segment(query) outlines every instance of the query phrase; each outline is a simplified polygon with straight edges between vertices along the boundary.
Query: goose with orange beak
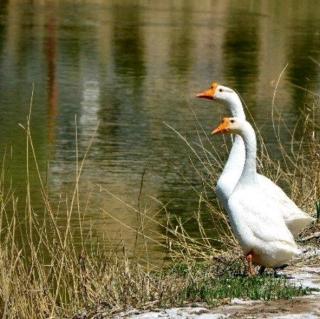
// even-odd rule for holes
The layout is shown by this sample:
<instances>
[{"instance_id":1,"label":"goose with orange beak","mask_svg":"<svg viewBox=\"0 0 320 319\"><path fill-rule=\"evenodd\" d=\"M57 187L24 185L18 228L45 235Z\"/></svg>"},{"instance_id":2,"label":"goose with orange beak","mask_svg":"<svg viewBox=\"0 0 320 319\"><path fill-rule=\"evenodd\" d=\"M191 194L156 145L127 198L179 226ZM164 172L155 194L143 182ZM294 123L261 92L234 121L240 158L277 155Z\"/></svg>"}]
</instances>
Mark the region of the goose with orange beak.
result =
<instances>
[{"instance_id":1,"label":"goose with orange beak","mask_svg":"<svg viewBox=\"0 0 320 319\"><path fill-rule=\"evenodd\" d=\"M261 189L277 204L277 211L283 218L287 226L294 236L296 236L310 223L315 220L304 212L286 195L284 191L268 178L258 173L256 177ZM226 208L228 200L232 193L243 171L245 159L245 148L242 137L236 134L229 156L222 173L217 181L216 192L217 196L224 207ZM243 120L246 119L240 98L236 92L230 88L213 82L210 87L210 88L201 92L196 95L199 98L215 101L227 107L233 116Z\"/></svg>"},{"instance_id":2,"label":"goose with orange beak","mask_svg":"<svg viewBox=\"0 0 320 319\"><path fill-rule=\"evenodd\" d=\"M259 182L258 175L256 169L256 138L255 133L250 123L244 119L234 117L230 118L224 118L218 127L212 131L212 134L237 134L243 139L245 151L245 160L243 169L240 177L235 186L233 191L228 200L226 206L233 232L239 242L248 263L248 270L250 276L255 274L253 264L274 268L281 266L289 261L295 255L299 253L297 246L291 233L286 225L279 209L279 205L267 194Z\"/></svg>"}]
</instances>

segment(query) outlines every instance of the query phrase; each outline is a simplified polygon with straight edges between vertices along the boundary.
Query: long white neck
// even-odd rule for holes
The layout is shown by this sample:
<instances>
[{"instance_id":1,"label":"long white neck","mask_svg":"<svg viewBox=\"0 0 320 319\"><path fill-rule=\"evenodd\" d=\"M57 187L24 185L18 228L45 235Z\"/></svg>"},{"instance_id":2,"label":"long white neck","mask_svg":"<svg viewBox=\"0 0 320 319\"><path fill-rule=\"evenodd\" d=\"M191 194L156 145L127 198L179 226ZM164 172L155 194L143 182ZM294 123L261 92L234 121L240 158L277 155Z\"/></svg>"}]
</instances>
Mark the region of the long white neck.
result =
<instances>
[{"instance_id":1,"label":"long white neck","mask_svg":"<svg viewBox=\"0 0 320 319\"><path fill-rule=\"evenodd\" d=\"M257 147L256 136L254 131L251 125L247 122L243 122L243 126L241 128L239 134L242 138L244 142L245 148L245 161L243 170L237 185L251 184L257 181L256 158Z\"/></svg>"},{"instance_id":2,"label":"long white neck","mask_svg":"<svg viewBox=\"0 0 320 319\"><path fill-rule=\"evenodd\" d=\"M233 145L223 171L222 174L230 174L237 175L239 178L244 164L245 158L245 152L244 145L242 139L239 135L236 135L234 139ZM223 101L229 109L233 117L236 117L242 120L246 119L245 115L240 98L236 93L233 93L228 96L228 100ZM234 187L239 179L238 178L234 183Z\"/></svg>"},{"instance_id":3,"label":"long white neck","mask_svg":"<svg viewBox=\"0 0 320 319\"><path fill-rule=\"evenodd\" d=\"M241 119L246 119L246 117L243 108L242 103L238 95L234 92L228 95L228 99L221 101L222 103L228 107L233 117L237 117Z\"/></svg>"},{"instance_id":4,"label":"long white neck","mask_svg":"<svg viewBox=\"0 0 320 319\"><path fill-rule=\"evenodd\" d=\"M236 135L227 161L217 183L216 191L219 198L224 206L233 191L241 175L243 168L245 160L245 149L244 144L242 138L238 135ZM236 93L229 94L228 100L224 100L223 104L228 107L233 117L237 117L241 119L245 119L245 115L240 98Z\"/></svg>"}]
</instances>

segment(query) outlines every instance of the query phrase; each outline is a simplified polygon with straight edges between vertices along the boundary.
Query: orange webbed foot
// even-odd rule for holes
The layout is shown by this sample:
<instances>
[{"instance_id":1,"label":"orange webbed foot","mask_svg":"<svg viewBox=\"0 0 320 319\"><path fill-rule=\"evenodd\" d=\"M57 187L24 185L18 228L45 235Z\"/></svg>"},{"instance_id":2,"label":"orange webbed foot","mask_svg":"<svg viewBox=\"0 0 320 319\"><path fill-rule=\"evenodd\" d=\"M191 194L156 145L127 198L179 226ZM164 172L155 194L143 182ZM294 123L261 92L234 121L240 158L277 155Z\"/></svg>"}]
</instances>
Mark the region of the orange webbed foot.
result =
<instances>
[{"instance_id":1,"label":"orange webbed foot","mask_svg":"<svg viewBox=\"0 0 320 319\"><path fill-rule=\"evenodd\" d=\"M255 270L253 266L252 259L253 261L253 253L251 252L246 255L246 259L248 263L248 276L255 276L256 274Z\"/></svg>"}]
</instances>

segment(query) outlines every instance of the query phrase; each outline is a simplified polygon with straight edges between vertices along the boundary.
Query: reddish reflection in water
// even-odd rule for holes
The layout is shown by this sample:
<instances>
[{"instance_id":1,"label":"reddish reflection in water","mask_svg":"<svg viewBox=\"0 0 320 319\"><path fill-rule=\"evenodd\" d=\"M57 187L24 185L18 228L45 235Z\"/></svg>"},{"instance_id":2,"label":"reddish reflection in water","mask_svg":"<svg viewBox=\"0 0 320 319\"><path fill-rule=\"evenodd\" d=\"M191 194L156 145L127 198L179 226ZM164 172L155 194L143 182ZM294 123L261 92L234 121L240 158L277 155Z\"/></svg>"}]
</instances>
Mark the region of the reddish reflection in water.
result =
<instances>
[{"instance_id":1,"label":"reddish reflection in water","mask_svg":"<svg viewBox=\"0 0 320 319\"><path fill-rule=\"evenodd\" d=\"M55 11L51 8L48 13L46 28L46 40L44 43L44 48L47 65L47 77L48 109L48 143L53 144L55 140L56 123L56 119L58 114L58 86L56 78L56 72L57 50L57 31ZM53 5L50 6L53 7Z\"/></svg>"}]
</instances>

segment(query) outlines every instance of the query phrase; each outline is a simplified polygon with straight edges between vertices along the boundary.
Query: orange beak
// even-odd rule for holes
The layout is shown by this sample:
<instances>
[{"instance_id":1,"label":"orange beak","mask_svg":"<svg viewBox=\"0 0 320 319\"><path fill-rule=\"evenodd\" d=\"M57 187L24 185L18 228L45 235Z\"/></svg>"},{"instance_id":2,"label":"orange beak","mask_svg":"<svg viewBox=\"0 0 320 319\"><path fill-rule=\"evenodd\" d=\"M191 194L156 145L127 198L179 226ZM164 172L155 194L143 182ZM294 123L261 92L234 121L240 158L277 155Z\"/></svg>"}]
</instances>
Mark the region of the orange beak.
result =
<instances>
[{"instance_id":1,"label":"orange beak","mask_svg":"<svg viewBox=\"0 0 320 319\"><path fill-rule=\"evenodd\" d=\"M215 99L216 89L217 91L218 83L213 81L209 89L204 91L197 94L196 97L201 98L212 100Z\"/></svg>"},{"instance_id":2,"label":"orange beak","mask_svg":"<svg viewBox=\"0 0 320 319\"><path fill-rule=\"evenodd\" d=\"M212 100L214 99L215 91L214 87L204 91L197 94L196 97L201 98Z\"/></svg>"},{"instance_id":3,"label":"orange beak","mask_svg":"<svg viewBox=\"0 0 320 319\"><path fill-rule=\"evenodd\" d=\"M211 132L212 135L216 134L220 134L227 133L229 130L230 129L229 124L229 120L226 118L224 118L221 124Z\"/></svg>"}]
</instances>

